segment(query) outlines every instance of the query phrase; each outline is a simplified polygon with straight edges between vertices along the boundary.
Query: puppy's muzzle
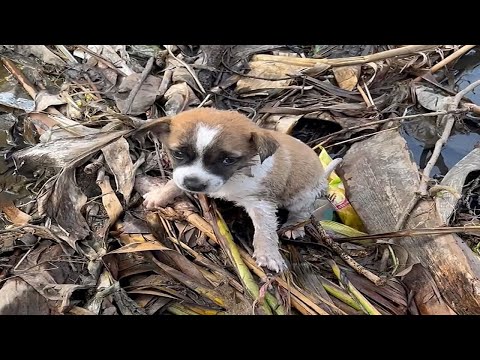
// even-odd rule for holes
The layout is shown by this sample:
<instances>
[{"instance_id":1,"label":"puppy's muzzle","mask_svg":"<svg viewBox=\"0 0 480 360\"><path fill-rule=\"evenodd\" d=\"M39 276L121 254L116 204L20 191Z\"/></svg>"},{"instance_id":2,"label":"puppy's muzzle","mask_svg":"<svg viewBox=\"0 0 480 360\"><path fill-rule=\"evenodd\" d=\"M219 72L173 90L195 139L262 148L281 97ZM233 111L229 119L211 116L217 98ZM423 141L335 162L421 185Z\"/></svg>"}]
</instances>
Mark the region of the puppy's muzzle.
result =
<instances>
[{"instance_id":1,"label":"puppy's muzzle","mask_svg":"<svg viewBox=\"0 0 480 360\"><path fill-rule=\"evenodd\" d=\"M192 176L188 177L185 177L183 181L183 185L187 190L195 192L200 192L204 191L207 187L207 184L200 179L196 177L190 177Z\"/></svg>"}]
</instances>

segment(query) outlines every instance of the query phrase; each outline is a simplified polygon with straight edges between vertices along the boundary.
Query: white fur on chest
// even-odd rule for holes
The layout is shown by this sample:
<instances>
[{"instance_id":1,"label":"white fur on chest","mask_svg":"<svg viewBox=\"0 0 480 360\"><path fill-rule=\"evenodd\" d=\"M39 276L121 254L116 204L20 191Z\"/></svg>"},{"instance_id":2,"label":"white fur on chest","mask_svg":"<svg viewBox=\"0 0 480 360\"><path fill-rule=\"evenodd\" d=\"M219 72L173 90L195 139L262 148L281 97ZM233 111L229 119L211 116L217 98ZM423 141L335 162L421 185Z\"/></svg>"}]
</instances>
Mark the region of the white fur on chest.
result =
<instances>
[{"instance_id":1,"label":"white fur on chest","mask_svg":"<svg viewBox=\"0 0 480 360\"><path fill-rule=\"evenodd\" d=\"M248 201L250 196L255 196L264 188L263 181L271 172L274 166L275 160L275 155L271 156L263 161L260 165L260 159L258 155L251 160L257 164L251 166L251 176L239 173L234 175L216 192L207 194L211 197L224 199L229 201L233 201L242 204L246 201Z\"/></svg>"}]
</instances>

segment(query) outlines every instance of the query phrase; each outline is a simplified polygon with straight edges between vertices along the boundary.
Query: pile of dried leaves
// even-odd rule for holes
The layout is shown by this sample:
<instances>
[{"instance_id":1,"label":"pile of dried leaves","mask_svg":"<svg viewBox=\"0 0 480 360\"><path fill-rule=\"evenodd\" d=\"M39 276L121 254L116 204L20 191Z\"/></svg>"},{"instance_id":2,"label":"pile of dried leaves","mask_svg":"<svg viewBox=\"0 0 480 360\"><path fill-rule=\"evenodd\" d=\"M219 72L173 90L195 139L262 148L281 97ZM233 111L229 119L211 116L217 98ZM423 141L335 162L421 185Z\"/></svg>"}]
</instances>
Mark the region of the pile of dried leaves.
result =
<instances>
[{"instance_id":1,"label":"pile of dried leaves","mask_svg":"<svg viewBox=\"0 0 480 360\"><path fill-rule=\"evenodd\" d=\"M305 241L283 241L283 250L290 264L290 272L279 276L266 273L252 259L250 220L242 210L206 198L186 195L173 206L157 212L147 212L142 206L142 196L154 182L166 182L172 172L169 161L159 142L148 133L148 120L202 106L239 110L262 126L292 134L313 147L321 144L334 154L344 154L352 142L376 132L389 119L404 116L411 107L418 107L412 79L448 55L459 51L459 46L302 46L79 46L3 46L0 51L3 66L8 72L0 72L0 121L9 121L8 134L11 147L7 152L0 204L7 225L0 233L0 314L394 314L419 313L399 278L407 269L404 250L381 242L363 241L334 243L319 225L311 224ZM15 87L16 91L4 90L4 81Z\"/></svg>"}]
</instances>

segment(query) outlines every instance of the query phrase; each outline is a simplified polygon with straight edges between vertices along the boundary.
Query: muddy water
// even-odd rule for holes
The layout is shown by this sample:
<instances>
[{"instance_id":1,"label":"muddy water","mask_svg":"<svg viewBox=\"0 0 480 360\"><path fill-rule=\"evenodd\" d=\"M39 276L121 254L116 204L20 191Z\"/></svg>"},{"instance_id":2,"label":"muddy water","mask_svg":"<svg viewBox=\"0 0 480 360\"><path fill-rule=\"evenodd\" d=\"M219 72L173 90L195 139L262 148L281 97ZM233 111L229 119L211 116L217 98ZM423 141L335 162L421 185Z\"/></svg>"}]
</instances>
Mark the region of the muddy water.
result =
<instances>
[{"instance_id":1,"label":"muddy water","mask_svg":"<svg viewBox=\"0 0 480 360\"><path fill-rule=\"evenodd\" d=\"M480 115L478 119L473 117L467 117L464 121L462 125L457 125L442 152L438 161L431 174L436 177L445 175L447 171L466 155L478 144L480 144ZM416 162L423 169L431 154L431 150L439 136L435 124L435 120L431 118L421 118L423 119L414 123L404 124L402 130L402 134L406 140ZM480 49L473 49L459 60L455 65L454 78L445 80L442 84L447 87L454 85L457 91L463 89L474 81L480 79ZM480 105L480 87L465 95L475 104Z\"/></svg>"}]
</instances>

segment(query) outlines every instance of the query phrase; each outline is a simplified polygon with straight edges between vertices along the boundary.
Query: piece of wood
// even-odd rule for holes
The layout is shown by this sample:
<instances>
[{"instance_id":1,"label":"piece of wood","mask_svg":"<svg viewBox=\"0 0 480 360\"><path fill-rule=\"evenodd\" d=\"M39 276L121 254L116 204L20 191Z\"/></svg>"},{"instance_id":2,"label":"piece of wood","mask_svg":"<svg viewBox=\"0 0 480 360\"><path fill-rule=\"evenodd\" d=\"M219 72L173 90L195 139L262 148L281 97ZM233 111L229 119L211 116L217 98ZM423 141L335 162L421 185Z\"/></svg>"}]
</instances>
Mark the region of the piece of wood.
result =
<instances>
[{"instance_id":1,"label":"piece of wood","mask_svg":"<svg viewBox=\"0 0 480 360\"><path fill-rule=\"evenodd\" d=\"M382 133L361 142L355 143L345 156L340 170L347 190L347 196L364 223L369 233L392 231L396 223L419 187L420 180L418 168L412 161L406 142L396 130ZM446 300L446 304L459 314L480 314L480 261L468 247L454 234L430 236L407 237L397 242L408 251L410 255L430 272L442 297ZM433 199L421 202L413 211L405 228L437 227L443 224L436 210ZM429 283L428 279L422 278L422 272L418 272L417 276L404 278L405 284L413 289L417 283Z\"/></svg>"}]
</instances>

